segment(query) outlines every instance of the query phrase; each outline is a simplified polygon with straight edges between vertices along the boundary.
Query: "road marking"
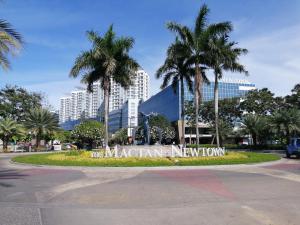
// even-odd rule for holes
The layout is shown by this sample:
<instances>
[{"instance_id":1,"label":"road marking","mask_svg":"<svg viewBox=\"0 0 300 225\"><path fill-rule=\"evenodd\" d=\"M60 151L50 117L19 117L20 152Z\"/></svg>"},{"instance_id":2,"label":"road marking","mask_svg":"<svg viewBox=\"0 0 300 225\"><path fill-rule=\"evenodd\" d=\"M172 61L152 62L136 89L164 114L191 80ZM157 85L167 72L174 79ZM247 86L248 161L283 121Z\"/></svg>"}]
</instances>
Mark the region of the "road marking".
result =
<instances>
[{"instance_id":1,"label":"road marking","mask_svg":"<svg viewBox=\"0 0 300 225\"><path fill-rule=\"evenodd\" d=\"M85 178L77 180L63 184L56 186L50 189L35 193L37 200L43 202L51 199L65 192L70 191L77 189L95 185L100 184L106 183L118 180L131 178L136 176L141 173L142 173L142 171L138 171L134 172L132 171L129 173L107 173L103 174L95 173L87 173L87 178Z\"/></svg>"}]
</instances>

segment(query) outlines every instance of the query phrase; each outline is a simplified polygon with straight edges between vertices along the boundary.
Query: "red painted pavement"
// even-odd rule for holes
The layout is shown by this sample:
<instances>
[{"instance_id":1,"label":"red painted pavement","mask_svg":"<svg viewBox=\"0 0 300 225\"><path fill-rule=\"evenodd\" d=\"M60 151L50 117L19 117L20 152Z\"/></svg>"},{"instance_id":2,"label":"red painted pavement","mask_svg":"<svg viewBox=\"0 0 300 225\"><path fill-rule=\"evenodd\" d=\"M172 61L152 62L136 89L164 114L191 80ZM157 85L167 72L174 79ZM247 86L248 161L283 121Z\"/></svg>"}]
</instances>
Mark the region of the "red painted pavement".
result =
<instances>
[{"instance_id":1,"label":"red painted pavement","mask_svg":"<svg viewBox=\"0 0 300 225\"><path fill-rule=\"evenodd\" d=\"M220 178L210 170L192 170L174 171L163 170L159 171L154 171L152 172L168 178L175 181L183 183L190 186L194 188L198 188L205 191L215 194L224 198L232 200L236 199L235 195L229 190L225 186Z\"/></svg>"}]
</instances>

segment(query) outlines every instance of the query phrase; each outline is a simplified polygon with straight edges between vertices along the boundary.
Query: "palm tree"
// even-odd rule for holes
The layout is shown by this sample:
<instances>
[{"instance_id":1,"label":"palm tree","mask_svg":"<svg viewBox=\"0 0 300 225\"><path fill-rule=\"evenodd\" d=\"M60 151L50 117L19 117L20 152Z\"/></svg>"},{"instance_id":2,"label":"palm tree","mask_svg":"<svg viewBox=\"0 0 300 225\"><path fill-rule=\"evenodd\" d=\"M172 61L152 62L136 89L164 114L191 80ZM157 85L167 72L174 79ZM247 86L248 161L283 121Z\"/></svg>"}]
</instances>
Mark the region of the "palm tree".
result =
<instances>
[{"instance_id":1,"label":"palm tree","mask_svg":"<svg viewBox=\"0 0 300 225\"><path fill-rule=\"evenodd\" d=\"M215 78L214 87L214 97L215 119L215 127L217 146L218 147L220 146L219 133L219 124L218 95L218 87L219 81L223 76L223 71L228 71L235 72L244 73L248 76L248 71L238 62L239 56L248 52L246 49L235 47L237 43L233 42L229 42L228 35L226 34L220 37L213 37L209 42L209 51L206 58L208 62L209 67L213 69Z\"/></svg>"},{"instance_id":2,"label":"palm tree","mask_svg":"<svg viewBox=\"0 0 300 225\"><path fill-rule=\"evenodd\" d=\"M290 108L292 109L283 109L279 110L272 115L271 119L271 123L276 129L278 135L282 134L283 133L286 139L286 142L289 143L291 136L295 136L300 133L300 110L299 110L295 108Z\"/></svg>"},{"instance_id":3,"label":"palm tree","mask_svg":"<svg viewBox=\"0 0 300 225\"><path fill-rule=\"evenodd\" d=\"M6 70L10 68L10 64L7 56L9 53L13 55L20 49L23 43L23 41L21 35L12 28L11 24L4 20L0 20L0 64L3 69Z\"/></svg>"},{"instance_id":4,"label":"palm tree","mask_svg":"<svg viewBox=\"0 0 300 225\"><path fill-rule=\"evenodd\" d=\"M195 21L194 29L190 29L189 27L181 25L175 22L171 22L167 24L168 29L176 33L182 45L186 48L189 53L188 62L195 67L194 89L195 97L196 124L196 142L198 147L199 141L199 123L198 125L199 117L199 105L202 99L202 88L204 77L203 73L203 69L207 66L206 58L206 54L209 48L208 44L210 39L213 37L222 35L232 30L232 26L230 22L225 22L212 24L208 24L207 19L209 11L208 7L204 4L201 8Z\"/></svg>"},{"instance_id":5,"label":"palm tree","mask_svg":"<svg viewBox=\"0 0 300 225\"><path fill-rule=\"evenodd\" d=\"M269 127L269 123L265 116L263 116L255 114L248 114L244 117L243 121L243 125L242 128L245 133L250 134L253 140L253 144L256 145L257 145L260 140L264 137L269 136L266 134L270 131Z\"/></svg>"},{"instance_id":6,"label":"palm tree","mask_svg":"<svg viewBox=\"0 0 300 225\"><path fill-rule=\"evenodd\" d=\"M3 147L4 151L7 151L8 142L10 141L13 136L15 136L22 135L24 132L24 130L22 126L14 120L13 120L9 118L6 118L0 121L0 138L3 142Z\"/></svg>"},{"instance_id":7,"label":"palm tree","mask_svg":"<svg viewBox=\"0 0 300 225\"><path fill-rule=\"evenodd\" d=\"M171 84L173 88L174 93L176 93L178 85L180 85L181 110L181 132L180 143L183 144L185 143L185 117L184 84L185 81L187 85L190 92L194 91L193 90L192 78L194 75L194 68L189 64L187 60L188 56L187 53L186 48L182 48L183 46L176 40L174 44L169 47L167 52L167 56L163 65L158 69L156 73L156 77L159 78L164 77L163 83L161 86L162 89L166 87L169 83L171 79L172 80Z\"/></svg>"},{"instance_id":8,"label":"palm tree","mask_svg":"<svg viewBox=\"0 0 300 225\"><path fill-rule=\"evenodd\" d=\"M57 118L50 112L46 109L40 108L35 108L31 110L30 110L26 116L26 118L24 122L25 127L35 136L36 140L36 146L38 149L40 142L40 141L43 137L43 136L52 134L53 132L58 130L59 129L58 122Z\"/></svg>"},{"instance_id":9,"label":"palm tree","mask_svg":"<svg viewBox=\"0 0 300 225\"><path fill-rule=\"evenodd\" d=\"M105 145L108 146L108 121L109 99L111 87L110 86L112 80L126 88L131 84L131 78L140 65L132 58L128 54L134 43L134 39L129 37L121 37L117 38L112 25L111 25L103 37L92 31L87 32L88 39L92 42L92 49L83 52L77 57L69 75L72 77L77 77L82 74L82 82L88 84L88 90L92 92L92 84L99 80L104 91L104 109L105 131Z\"/></svg>"},{"instance_id":10,"label":"palm tree","mask_svg":"<svg viewBox=\"0 0 300 225\"><path fill-rule=\"evenodd\" d=\"M219 122L218 131L219 129L219 137L220 143L219 141L220 145L217 147L223 147L223 144L226 139L227 138L231 135L233 135L233 128L231 124L227 121L225 121L221 119ZM212 129L216 134L216 126L213 126L212 124Z\"/></svg>"}]
</instances>

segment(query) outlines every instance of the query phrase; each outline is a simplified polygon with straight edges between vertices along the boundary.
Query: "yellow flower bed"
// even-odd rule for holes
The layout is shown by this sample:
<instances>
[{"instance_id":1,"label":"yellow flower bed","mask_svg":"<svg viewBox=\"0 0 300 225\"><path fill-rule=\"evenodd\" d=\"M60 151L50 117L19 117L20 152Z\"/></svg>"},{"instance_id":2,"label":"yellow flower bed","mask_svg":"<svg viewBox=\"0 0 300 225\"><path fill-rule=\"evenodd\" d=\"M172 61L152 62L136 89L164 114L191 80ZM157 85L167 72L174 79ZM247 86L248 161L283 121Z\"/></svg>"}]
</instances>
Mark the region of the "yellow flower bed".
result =
<instances>
[{"instance_id":1,"label":"yellow flower bed","mask_svg":"<svg viewBox=\"0 0 300 225\"><path fill-rule=\"evenodd\" d=\"M210 156L188 157L166 158L157 157L153 158L148 157L143 158L139 157L109 158L92 158L91 155L92 152L88 151L83 151L79 153L81 154L75 156L71 155L70 156L65 154L65 153L52 154L47 157L50 160L58 160L62 161L66 160L71 161L103 161L103 160L107 161L111 160L112 161L122 161L126 162L129 161L134 162L146 160L146 159L150 161L183 161L204 160L210 160L231 159L241 159L248 158L248 156L242 153L236 152L229 152L225 154L227 155L222 156L208 157Z\"/></svg>"}]
</instances>

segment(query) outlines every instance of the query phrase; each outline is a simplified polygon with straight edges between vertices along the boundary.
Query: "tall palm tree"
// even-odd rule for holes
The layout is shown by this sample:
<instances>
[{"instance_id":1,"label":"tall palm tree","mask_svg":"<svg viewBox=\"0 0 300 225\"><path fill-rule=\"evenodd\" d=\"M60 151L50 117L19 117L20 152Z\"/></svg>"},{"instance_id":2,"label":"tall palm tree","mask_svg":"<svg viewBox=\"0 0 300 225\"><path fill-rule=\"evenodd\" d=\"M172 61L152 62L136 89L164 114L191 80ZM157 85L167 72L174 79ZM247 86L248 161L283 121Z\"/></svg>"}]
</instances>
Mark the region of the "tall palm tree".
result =
<instances>
[{"instance_id":1,"label":"tall palm tree","mask_svg":"<svg viewBox=\"0 0 300 225\"><path fill-rule=\"evenodd\" d=\"M195 21L194 29L179 24L174 22L171 22L167 24L168 29L176 33L184 47L189 51L189 55L188 62L195 67L194 89L195 99L196 123L196 142L198 147L199 141L199 126L198 122L199 118L199 105L202 99L202 87L204 78L203 77L203 72L202 68L207 66L206 58L205 56L209 48L208 47L209 40L213 37L222 35L232 30L232 26L230 22L224 22L220 23L208 24L207 19L209 11L208 7L204 4L201 8Z\"/></svg>"},{"instance_id":2,"label":"tall palm tree","mask_svg":"<svg viewBox=\"0 0 300 225\"><path fill-rule=\"evenodd\" d=\"M35 108L31 110L30 110L26 116L26 118L24 122L24 126L35 136L36 140L36 146L38 149L40 142L40 141L43 137L43 136L51 134L59 129L58 122L57 118L50 112L46 109L40 108Z\"/></svg>"},{"instance_id":3,"label":"tall palm tree","mask_svg":"<svg viewBox=\"0 0 300 225\"><path fill-rule=\"evenodd\" d=\"M105 145L108 146L108 121L109 99L111 87L111 82L112 80L126 88L131 84L131 78L140 65L132 58L128 54L134 43L134 39L129 37L121 37L117 38L112 25L111 25L103 37L102 37L92 30L87 32L88 39L92 42L92 49L83 52L77 57L69 75L72 77L77 77L82 74L82 82L88 84L88 90L92 92L92 84L99 80L104 91L104 108L105 130Z\"/></svg>"},{"instance_id":4,"label":"tall palm tree","mask_svg":"<svg viewBox=\"0 0 300 225\"><path fill-rule=\"evenodd\" d=\"M184 85L184 81L187 84L189 91L193 92L193 87L192 78L194 75L194 69L187 61L188 57L186 49L176 40L167 50L167 56L163 65L158 69L156 73L156 77L159 78L164 77L163 83L161 86L162 89L166 87L172 79L171 84L173 88L174 93L176 93L178 85L180 86L181 110L181 132L180 143L184 145L185 139L185 116Z\"/></svg>"},{"instance_id":5,"label":"tall palm tree","mask_svg":"<svg viewBox=\"0 0 300 225\"><path fill-rule=\"evenodd\" d=\"M6 118L0 121L0 138L3 142L3 147L4 151L7 151L8 142L10 141L13 136L22 135L24 132L24 130L22 126L14 120L10 119L11 118Z\"/></svg>"},{"instance_id":6,"label":"tall palm tree","mask_svg":"<svg viewBox=\"0 0 300 225\"><path fill-rule=\"evenodd\" d=\"M247 49L235 47L237 43L229 41L228 34L226 34L220 37L213 37L209 42L209 49L206 60L208 61L209 67L213 69L215 78L214 85L214 98L215 120L215 129L216 135L217 147L220 147L219 132L219 119L218 100L219 81L223 76L223 71L228 71L235 72L244 73L248 76L248 72L243 65L238 62L239 57L243 54L247 54Z\"/></svg>"},{"instance_id":7,"label":"tall palm tree","mask_svg":"<svg viewBox=\"0 0 300 225\"><path fill-rule=\"evenodd\" d=\"M6 70L10 68L10 63L7 56L8 54L15 55L17 52L21 47L23 43L23 41L21 35L12 28L11 24L4 20L0 20L0 64L3 69Z\"/></svg>"}]
</instances>

